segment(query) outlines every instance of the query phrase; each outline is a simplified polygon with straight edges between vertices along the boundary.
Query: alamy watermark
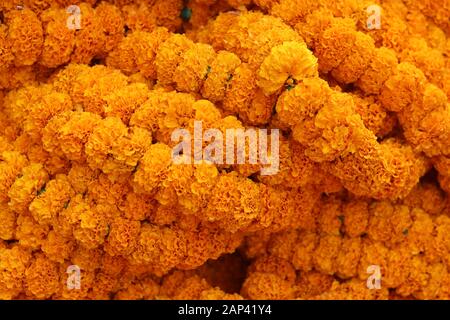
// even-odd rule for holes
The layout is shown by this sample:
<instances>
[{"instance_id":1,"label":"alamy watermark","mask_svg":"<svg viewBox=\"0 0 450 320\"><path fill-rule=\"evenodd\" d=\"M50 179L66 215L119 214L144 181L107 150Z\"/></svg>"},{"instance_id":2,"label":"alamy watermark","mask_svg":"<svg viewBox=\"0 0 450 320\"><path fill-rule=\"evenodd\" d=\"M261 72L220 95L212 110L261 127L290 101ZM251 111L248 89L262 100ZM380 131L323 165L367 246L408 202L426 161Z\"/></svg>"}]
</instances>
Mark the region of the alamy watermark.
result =
<instances>
[{"instance_id":1,"label":"alamy watermark","mask_svg":"<svg viewBox=\"0 0 450 320\"><path fill-rule=\"evenodd\" d=\"M377 289L381 289L381 281L382 277L381 272L381 267L378 265L369 265L367 269L367 273L371 275L367 278L367 288L371 290Z\"/></svg>"},{"instance_id":2,"label":"alamy watermark","mask_svg":"<svg viewBox=\"0 0 450 320\"><path fill-rule=\"evenodd\" d=\"M377 29L377 30L381 29L381 20L382 8L378 5L373 4L368 7L367 7L366 11L369 16L367 20L367 26L368 30L372 30Z\"/></svg>"},{"instance_id":3,"label":"alamy watermark","mask_svg":"<svg viewBox=\"0 0 450 320\"><path fill-rule=\"evenodd\" d=\"M69 15L69 16L66 21L66 25L69 30L80 30L81 28L81 10L79 6L75 5L69 5L71 6L67 7L66 11Z\"/></svg>"},{"instance_id":4,"label":"alamy watermark","mask_svg":"<svg viewBox=\"0 0 450 320\"><path fill-rule=\"evenodd\" d=\"M66 283L67 289L72 290L80 290L81 288L81 270L79 266L75 265L71 265L67 268L66 272L68 275Z\"/></svg>"},{"instance_id":5,"label":"alamy watermark","mask_svg":"<svg viewBox=\"0 0 450 320\"><path fill-rule=\"evenodd\" d=\"M278 173L279 169L279 139L280 133L278 129L270 129L270 135L268 129L247 128L225 129L225 139L222 131L218 129L212 128L203 131L203 125L202 121L194 121L193 138L189 130L181 128L174 130L171 136L172 142L178 143L173 149L173 162L176 164L198 164L204 161L219 165L225 164L230 165L242 164L261 165L261 175L274 175ZM209 144L203 149L205 142Z\"/></svg>"}]
</instances>

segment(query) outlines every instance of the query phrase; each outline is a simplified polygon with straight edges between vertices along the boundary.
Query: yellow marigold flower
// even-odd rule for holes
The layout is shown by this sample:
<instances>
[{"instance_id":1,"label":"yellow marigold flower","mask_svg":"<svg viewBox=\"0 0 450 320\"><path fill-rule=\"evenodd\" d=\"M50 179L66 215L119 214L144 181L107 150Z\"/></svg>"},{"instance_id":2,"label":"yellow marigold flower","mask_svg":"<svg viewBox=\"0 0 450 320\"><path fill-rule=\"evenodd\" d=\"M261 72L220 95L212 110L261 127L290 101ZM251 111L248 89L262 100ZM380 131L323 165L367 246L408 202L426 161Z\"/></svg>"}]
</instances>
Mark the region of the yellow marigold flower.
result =
<instances>
[{"instance_id":1,"label":"yellow marigold flower","mask_svg":"<svg viewBox=\"0 0 450 320\"><path fill-rule=\"evenodd\" d=\"M91 68L85 69L81 66L75 77L70 84L69 94L72 99L74 104L81 104L83 110L101 115L105 113L106 102L105 98L114 91L126 86L128 82L127 77L117 70L98 65Z\"/></svg>"},{"instance_id":2,"label":"yellow marigold flower","mask_svg":"<svg viewBox=\"0 0 450 320\"><path fill-rule=\"evenodd\" d=\"M247 277L245 281L241 290L241 295L245 298L258 300L259 299L279 300L294 299L294 286L284 279L276 274L259 272L254 272Z\"/></svg>"},{"instance_id":3,"label":"yellow marigold flower","mask_svg":"<svg viewBox=\"0 0 450 320\"><path fill-rule=\"evenodd\" d=\"M185 193L189 186L190 181L192 177L194 169L192 166L173 165L170 166L167 174L167 178L161 183L161 188L155 196L155 198L158 202L162 206L175 208L177 204L178 200L178 195ZM158 207L159 210L162 207Z\"/></svg>"},{"instance_id":4,"label":"yellow marigold flower","mask_svg":"<svg viewBox=\"0 0 450 320\"><path fill-rule=\"evenodd\" d=\"M53 138L53 142L59 143L59 147L66 158L73 161L82 161L86 158L85 151L85 146L91 134L100 123L101 119L98 115L87 112L72 112L67 120L62 123L62 126L58 129L56 137Z\"/></svg>"},{"instance_id":5,"label":"yellow marigold flower","mask_svg":"<svg viewBox=\"0 0 450 320\"><path fill-rule=\"evenodd\" d=\"M165 92L161 90L155 90L150 93L149 99L140 106L137 109L131 117L130 125L144 128L150 131L158 141L168 144L171 144L171 137L173 130L186 127L188 123L194 116L194 112L193 105L195 101L194 97L189 94L174 92Z\"/></svg>"},{"instance_id":6,"label":"yellow marigold flower","mask_svg":"<svg viewBox=\"0 0 450 320\"><path fill-rule=\"evenodd\" d=\"M169 275L165 276L161 285L160 292L160 296L165 298L174 299L198 299L202 292L211 288L205 279L201 278L200 276L188 271L187 272L179 271L177 270Z\"/></svg>"},{"instance_id":7,"label":"yellow marigold flower","mask_svg":"<svg viewBox=\"0 0 450 320\"><path fill-rule=\"evenodd\" d=\"M214 50L211 46L204 44L195 44L192 48L188 49L183 56L183 60L177 67L174 72L173 77L177 90L184 92L198 92L202 87L205 80L211 70L211 65L216 55Z\"/></svg>"},{"instance_id":8,"label":"yellow marigold flower","mask_svg":"<svg viewBox=\"0 0 450 320\"><path fill-rule=\"evenodd\" d=\"M214 104L207 100L199 100L193 103L192 107L195 111L195 120L200 121L207 127L212 127L215 122L221 120L222 116L220 111Z\"/></svg>"},{"instance_id":9,"label":"yellow marigold flower","mask_svg":"<svg viewBox=\"0 0 450 320\"><path fill-rule=\"evenodd\" d=\"M12 121L17 123L17 125L21 125L26 118L27 112L32 104L37 103L42 100L45 95L51 93L51 86L47 85L40 86L28 85L17 90L11 91L5 96L4 107L4 112Z\"/></svg>"},{"instance_id":10,"label":"yellow marigold flower","mask_svg":"<svg viewBox=\"0 0 450 320\"><path fill-rule=\"evenodd\" d=\"M384 136L390 133L396 124L396 120L381 104L377 103L373 97L369 97L361 98L361 96L357 94L352 94L353 99L355 103L356 112L360 115L366 127L378 136Z\"/></svg>"},{"instance_id":11,"label":"yellow marigold flower","mask_svg":"<svg viewBox=\"0 0 450 320\"><path fill-rule=\"evenodd\" d=\"M125 256L133 252L137 243L137 239L140 231L140 222L134 221L119 218L114 220L110 226L110 230L107 239L105 243L105 251L113 256L120 255Z\"/></svg>"},{"instance_id":12,"label":"yellow marigold flower","mask_svg":"<svg viewBox=\"0 0 450 320\"><path fill-rule=\"evenodd\" d=\"M37 139L41 137L42 131L52 117L63 112L72 110L72 102L69 95L64 93L52 92L43 96L42 99L35 103L29 105L24 121L23 126L24 131L33 139Z\"/></svg>"},{"instance_id":13,"label":"yellow marigold flower","mask_svg":"<svg viewBox=\"0 0 450 320\"><path fill-rule=\"evenodd\" d=\"M110 172L113 170L117 169L114 159L110 153L119 140L125 137L128 133L128 129L119 118L112 117L108 117L98 123L89 137L85 145L85 151L89 165L93 169L100 169L105 172Z\"/></svg>"},{"instance_id":14,"label":"yellow marigold flower","mask_svg":"<svg viewBox=\"0 0 450 320\"><path fill-rule=\"evenodd\" d=\"M233 77L233 72L241 63L240 59L235 55L231 53L224 51L219 51L216 56L214 61L210 64L210 71L207 75L207 78L202 88L201 93L204 98L209 100L214 103L219 102L224 100L227 89L229 85L230 81Z\"/></svg>"},{"instance_id":15,"label":"yellow marigold flower","mask_svg":"<svg viewBox=\"0 0 450 320\"><path fill-rule=\"evenodd\" d=\"M12 53L11 49L11 45L8 40L7 30L7 26L5 25L1 25L0 28L0 69L6 69L10 67L14 59L14 55Z\"/></svg>"},{"instance_id":16,"label":"yellow marigold flower","mask_svg":"<svg viewBox=\"0 0 450 320\"><path fill-rule=\"evenodd\" d=\"M77 222L73 232L75 239L87 248L94 249L98 247L103 244L107 235L109 231L109 226L106 218L103 213L95 207L91 206L88 210L82 210L77 218Z\"/></svg>"},{"instance_id":17,"label":"yellow marigold flower","mask_svg":"<svg viewBox=\"0 0 450 320\"><path fill-rule=\"evenodd\" d=\"M225 50L225 44L224 37L232 26L237 22L239 17L237 14L229 13L220 13L215 19L211 20L202 28L195 34L195 38L198 42L205 43L209 43L213 46L215 50Z\"/></svg>"},{"instance_id":18,"label":"yellow marigold flower","mask_svg":"<svg viewBox=\"0 0 450 320\"><path fill-rule=\"evenodd\" d=\"M244 298L238 294L236 293L233 294L227 293L218 288L213 288L215 289L206 290L201 293L199 299L202 300L225 300L223 301L232 300L243 300Z\"/></svg>"},{"instance_id":19,"label":"yellow marigold flower","mask_svg":"<svg viewBox=\"0 0 450 320\"><path fill-rule=\"evenodd\" d=\"M32 66L25 66L23 67L13 67L6 69L0 71L0 88L10 90L17 89L24 86L36 84L36 74Z\"/></svg>"},{"instance_id":20,"label":"yellow marigold flower","mask_svg":"<svg viewBox=\"0 0 450 320\"><path fill-rule=\"evenodd\" d=\"M345 297L349 299L362 300L387 300L389 296L389 291L385 288L380 290L374 293L375 290L367 290L367 281L362 281L358 279L353 279L349 281L342 284L337 281L334 281L330 289L330 290L316 296L311 297L311 299L322 300L337 300L341 299Z\"/></svg>"},{"instance_id":21,"label":"yellow marigold flower","mask_svg":"<svg viewBox=\"0 0 450 320\"><path fill-rule=\"evenodd\" d=\"M271 53L264 60L258 72L258 78L257 82L259 87L268 95L275 93L285 85L289 86L288 81L299 82L306 78L318 76L318 69L317 60L310 51L309 51L304 43L292 42L285 42L284 44L272 48Z\"/></svg>"},{"instance_id":22,"label":"yellow marigold flower","mask_svg":"<svg viewBox=\"0 0 450 320\"><path fill-rule=\"evenodd\" d=\"M8 192L15 181L17 177L19 177L22 171L22 169L28 165L28 161L26 157L15 151L4 151L0 156L0 202L8 202Z\"/></svg>"},{"instance_id":23,"label":"yellow marigold flower","mask_svg":"<svg viewBox=\"0 0 450 320\"><path fill-rule=\"evenodd\" d=\"M296 86L290 90L285 91L280 97L277 102L276 110L279 116L280 121L284 122L293 128L297 122L299 123L315 115L327 102L331 96L331 92L326 82L319 79L305 79L301 85Z\"/></svg>"},{"instance_id":24,"label":"yellow marigold flower","mask_svg":"<svg viewBox=\"0 0 450 320\"><path fill-rule=\"evenodd\" d=\"M235 69L229 82L222 105L223 109L228 112L239 115L245 122L251 125L259 125L266 124L272 115L272 110L277 96L266 96L261 89L258 88L254 69L249 65L244 63Z\"/></svg>"},{"instance_id":25,"label":"yellow marigold flower","mask_svg":"<svg viewBox=\"0 0 450 320\"><path fill-rule=\"evenodd\" d=\"M39 250L43 242L51 228L50 226L39 225L34 219L28 211L24 213L20 213L17 218L17 224L15 237L19 240L19 244L24 247L29 248L33 250Z\"/></svg>"},{"instance_id":26,"label":"yellow marigold flower","mask_svg":"<svg viewBox=\"0 0 450 320\"><path fill-rule=\"evenodd\" d=\"M177 31L179 28L182 22L180 15L180 13L183 7L183 1L179 0L155 0L151 9L152 16L154 16L157 21L157 24L166 28L171 31Z\"/></svg>"},{"instance_id":27,"label":"yellow marigold flower","mask_svg":"<svg viewBox=\"0 0 450 320\"><path fill-rule=\"evenodd\" d=\"M90 62L92 58L101 53L104 47L106 39L100 19L95 14L95 10L88 3L81 3L79 7L81 11L81 28L77 32L75 38L75 47L70 60L76 63L84 63L86 64Z\"/></svg>"},{"instance_id":28,"label":"yellow marigold flower","mask_svg":"<svg viewBox=\"0 0 450 320\"><path fill-rule=\"evenodd\" d=\"M60 70L52 75L52 81L53 87L56 91L61 92L65 92L71 94L72 90L72 86L76 78L84 71L92 69L88 65L78 64L73 63L68 65L63 69ZM98 70L98 68L95 69Z\"/></svg>"},{"instance_id":29,"label":"yellow marigold flower","mask_svg":"<svg viewBox=\"0 0 450 320\"><path fill-rule=\"evenodd\" d=\"M363 200L355 200L354 201L344 204L343 208L344 226L345 233L351 237L358 237L362 235L367 233L367 229L369 217L368 202Z\"/></svg>"},{"instance_id":30,"label":"yellow marigold flower","mask_svg":"<svg viewBox=\"0 0 450 320\"><path fill-rule=\"evenodd\" d=\"M66 237L57 232L53 230L48 233L47 238L43 242L41 247L42 251L46 256L50 260L60 264L64 263L65 260L69 259L72 252L75 248L76 242L72 237Z\"/></svg>"},{"instance_id":31,"label":"yellow marigold flower","mask_svg":"<svg viewBox=\"0 0 450 320\"><path fill-rule=\"evenodd\" d=\"M311 183L317 178L316 173L317 167L314 162L306 156L304 147L299 143L291 139L289 140L281 138L279 151L280 165L279 172L275 175L262 176L258 178L267 185L281 187L285 186L296 187L303 187Z\"/></svg>"},{"instance_id":32,"label":"yellow marigold flower","mask_svg":"<svg viewBox=\"0 0 450 320\"><path fill-rule=\"evenodd\" d=\"M14 239L15 234L16 222L16 216L15 212L10 209L7 204L3 203L0 203L0 218L3 222L0 227L0 239L3 240L10 240Z\"/></svg>"},{"instance_id":33,"label":"yellow marigold flower","mask_svg":"<svg viewBox=\"0 0 450 320\"><path fill-rule=\"evenodd\" d=\"M128 135L119 139L116 144L112 148L111 153L115 160L116 161L128 167L128 168L135 169L137 165L139 160L143 157L146 151L151 147L152 143L152 137L148 130L136 127L131 127L129 131Z\"/></svg>"},{"instance_id":34,"label":"yellow marigold flower","mask_svg":"<svg viewBox=\"0 0 450 320\"><path fill-rule=\"evenodd\" d=\"M182 233L178 233L176 229L165 227L158 227L150 225L143 225L140 230L137 245L137 249L132 253L131 260L131 264L143 264L150 265L153 272L158 275L164 274L179 263L181 263L186 251L186 242Z\"/></svg>"},{"instance_id":35,"label":"yellow marigold flower","mask_svg":"<svg viewBox=\"0 0 450 320\"><path fill-rule=\"evenodd\" d=\"M2 299L12 299L18 296L24 289L24 278L27 267L32 258L32 255L30 250L21 246L16 245L11 248L0 248L0 295Z\"/></svg>"},{"instance_id":36,"label":"yellow marigold flower","mask_svg":"<svg viewBox=\"0 0 450 320\"><path fill-rule=\"evenodd\" d=\"M109 217L114 215L119 214L117 206L122 202L127 193L131 191L130 181L127 180L130 178L129 174L124 175L125 177L121 179L121 178L114 175L109 175L102 173L90 183L88 187L87 198L86 200L91 204L98 204L105 205L110 212L105 212L105 216Z\"/></svg>"},{"instance_id":37,"label":"yellow marigold flower","mask_svg":"<svg viewBox=\"0 0 450 320\"><path fill-rule=\"evenodd\" d=\"M142 194L138 194L132 191L126 194L126 199L119 205L119 209L122 213L125 219L129 219L135 221L141 221L146 219L151 213L154 209L155 205L155 202L153 198Z\"/></svg>"},{"instance_id":38,"label":"yellow marigold flower","mask_svg":"<svg viewBox=\"0 0 450 320\"><path fill-rule=\"evenodd\" d=\"M375 45L374 40L369 36L364 34L358 33L353 48L351 48L349 53L335 69L331 73L334 78L338 81L345 84L349 83L353 83L357 81L364 73L371 60L374 53Z\"/></svg>"},{"instance_id":39,"label":"yellow marigold flower","mask_svg":"<svg viewBox=\"0 0 450 320\"><path fill-rule=\"evenodd\" d=\"M143 279L135 279L125 286L119 290L115 296L115 299L122 300L148 300L156 298L158 296L160 287L159 283L155 281L152 277L148 277Z\"/></svg>"},{"instance_id":40,"label":"yellow marigold flower","mask_svg":"<svg viewBox=\"0 0 450 320\"><path fill-rule=\"evenodd\" d=\"M260 189L258 185L247 179L239 178L234 175L221 175L211 192L210 198L208 202L208 207L205 212L207 220L211 222L216 222L227 231L234 232L247 226L261 214Z\"/></svg>"},{"instance_id":41,"label":"yellow marigold flower","mask_svg":"<svg viewBox=\"0 0 450 320\"><path fill-rule=\"evenodd\" d=\"M60 128L70 120L72 113L71 111L66 111L52 117L47 123L45 127L42 131L42 137L41 139L44 150L50 153L57 155L63 156L63 153L61 149L61 145L58 140L59 136L59 132Z\"/></svg>"},{"instance_id":42,"label":"yellow marigold flower","mask_svg":"<svg viewBox=\"0 0 450 320\"><path fill-rule=\"evenodd\" d=\"M180 211L176 206L166 205L162 205L157 203L149 214L148 218L151 223L158 226L167 226L173 224L178 221L179 222L181 218L186 216L181 215ZM193 217L195 216L190 216Z\"/></svg>"},{"instance_id":43,"label":"yellow marigold flower","mask_svg":"<svg viewBox=\"0 0 450 320\"><path fill-rule=\"evenodd\" d=\"M256 32L262 32L255 39L249 38L253 40L246 43L255 50L255 54L250 54L247 62L256 67L261 65L266 57L270 55L272 49L277 46L284 44L286 42L298 42L303 43L303 39L293 30L289 27L277 19L270 17L267 22L267 28L265 25ZM259 27L257 23L254 27ZM249 31L253 33L254 29ZM265 19L260 20L264 21Z\"/></svg>"},{"instance_id":44,"label":"yellow marigold flower","mask_svg":"<svg viewBox=\"0 0 450 320\"><path fill-rule=\"evenodd\" d=\"M63 175L57 175L56 178L48 182L45 187L45 191L32 201L29 207L30 212L38 223L43 224L53 223L57 217L59 212L67 206L71 197L75 194L68 180L67 176Z\"/></svg>"},{"instance_id":45,"label":"yellow marigold flower","mask_svg":"<svg viewBox=\"0 0 450 320\"><path fill-rule=\"evenodd\" d=\"M15 10L8 12L6 16L8 27L8 40L11 45L11 51L15 58L14 62L17 67L24 66L28 66L34 64L40 56L43 42L43 32L41 22L35 13L27 8L23 10Z\"/></svg>"},{"instance_id":46,"label":"yellow marigold flower","mask_svg":"<svg viewBox=\"0 0 450 320\"><path fill-rule=\"evenodd\" d=\"M101 169L104 173L109 173L114 171L119 172L131 172L150 145L152 140L151 136L146 130L138 128L128 129L119 118L109 117L99 122L94 129L85 146L85 151L89 165L94 169Z\"/></svg>"},{"instance_id":47,"label":"yellow marigold flower","mask_svg":"<svg viewBox=\"0 0 450 320\"><path fill-rule=\"evenodd\" d=\"M172 162L172 150L166 145L158 143L151 146L140 161L136 171L133 177L134 190L138 193L143 193L152 194L157 191L158 188L167 175L168 169Z\"/></svg>"},{"instance_id":48,"label":"yellow marigold flower","mask_svg":"<svg viewBox=\"0 0 450 320\"><path fill-rule=\"evenodd\" d=\"M202 212L206 207L213 188L219 177L219 173L217 169L213 164L202 163L195 166L185 181L177 181L171 182L174 186L180 207L184 214L194 214L202 218ZM182 166L173 166L182 170Z\"/></svg>"},{"instance_id":49,"label":"yellow marigold flower","mask_svg":"<svg viewBox=\"0 0 450 320\"><path fill-rule=\"evenodd\" d=\"M223 12L227 5L225 2L215 1L210 1L211 3L196 0L197 1L190 1L188 5L183 8L181 16L183 20L183 27L187 36L193 39L197 38L197 32L201 31L201 27L205 26L211 18L212 19L219 12Z\"/></svg>"},{"instance_id":50,"label":"yellow marigold flower","mask_svg":"<svg viewBox=\"0 0 450 320\"><path fill-rule=\"evenodd\" d=\"M29 204L33 201L34 198L45 191L45 185L49 179L48 174L43 168L42 164L33 163L23 168L21 173L21 177L15 180L8 192L9 201L9 205L11 209L18 213L23 212L28 209Z\"/></svg>"},{"instance_id":51,"label":"yellow marigold flower","mask_svg":"<svg viewBox=\"0 0 450 320\"><path fill-rule=\"evenodd\" d=\"M132 74L140 72L145 76L151 78L155 78L156 76L155 58L157 50L160 44L164 42L169 36L167 29L163 28L158 28L151 33L137 31L126 37L108 56L106 60L106 65L122 70L128 74Z\"/></svg>"},{"instance_id":52,"label":"yellow marigold flower","mask_svg":"<svg viewBox=\"0 0 450 320\"><path fill-rule=\"evenodd\" d=\"M71 55L75 45L75 32L67 27L67 15L64 9L52 8L44 11L41 17L44 31L44 39L42 53L40 57L40 61L43 65L51 68L59 66L70 61Z\"/></svg>"},{"instance_id":53,"label":"yellow marigold flower","mask_svg":"<svg viewBox=\"0 0 450 320\"><path fill-rule=\"evenodd\" d=\"M140 83L135 83L119 89L113 92L107 96L105 98L107 104L105 107L105 115L109 117L117 117L121 119L125 124L128 124L131 117L135 110L147 100L150 93L146 84Z\"/></svg>"},{"instance_id":54,"label":"yellow marigold flower","mask_svg":"<svg viewBox=\"0 0 450 320\"><path fill-rule=\"evenodd\" d=\"M185 234L187 253L186 258L176 267L185 270L189 270L203 265L209 258L216 259L226 253L230 253L235 251L242 241L242 234L238 233L232 233L224 231L216 227L206 228L208 227L200 227L195 231L190 231L193 229L186 229Z\"/></svg>"},{"instance_id":55,"label":"yellow marigold flower","mask_svg":"<svg viewBox=\"0 0 450 320\"><path fill-rule=\"evenodd\" d=\"M25 288L27 293L36 298L41 299L45 299L49 298L56 293L59 287L60 277L59 271L56 263L52 262L43 255L37 255L32 262L25 272Z\"/></svg>"},{"instance_id":56,"label":"yellow marigold flower","mask_svg":"<svg viewBox=\"0 0 450 320\"><path fill-rule=\"evenodd\" d=\"M173 76L178 65L183 61L185 52L194 46L194 43L183 35L177 34L171 34L166 41L163 42L158 48L158 49L155 61L157 72L157 76L158 80L162 85L167 86L174 84Z\"/></svg>"},{"instance_id":57,"label":"yellow marigold flower","mask_svg":"<svg viewBox=\"0 0 450 320\"><path fill-rule=\"evenodd\" d=\"M97 177L98 173L90 168L85 164L81 164L73 163L67 175L70 183L72 187L78 194L82 194L86 192L89 186Z\"/></svg>"},{"instance_id":58,"label":"yellow marigold flower","mask_svg":"<svg viewBox=\"0 0 450 320\"><path fill-rule=\"evenodd\" d=\"M150 7L146 2L133 3L133 1L129 1L129 4L123 5L120 9L124 19L124 24L129 30L133 31L144 31L151 32L157 27L156 18L151 11L152 7L150 2Z\"/></svg>"},{"instance_id":59,"label":"yellow marigold flower","mask_svg":"<svg viewBox=\"0 0 450 320\"><path fill-rule=\"evenodd\" d=\"M358 35L353 21L349 19L335 19L323 32L318 34L317 45L315 49L315 54L317 55L321 72L329 72L339 66L348 55L355 49L355 42Z\"/></svg>"},{"instance_id":60,"label":"yellow marigold flower","mask_svg":"<svg viewBox=\"0 0 450 320\"><path fill-rule=\"evenodd\" d=\"M263 6L268 6L267 2L270 2L271 2L270 14L277 17L281 18L287 24L292 26L303 19L309 14L313 12L314 10L318 10L320 6L326 5L330 4L326 1L304 0L289 0L265 1L257 0L257 2L266 2ZM339 1L343 3L343 0Z\"/></svg>"},{"instance_id":61,"label":"yellow marigold flower","mask_svg":"<svg viewBox=\"0 0 450 320\"><path fill-rule=\"evenodd\" d=\"M123 38L124 20L120 11L119 8L113 5L106 2L102 2L96 6L95 10L95 14L101 26L106 37L105 41L105 45L102 49L103 53L108 53L116 47Z\"/></svg>"}]
</instances>

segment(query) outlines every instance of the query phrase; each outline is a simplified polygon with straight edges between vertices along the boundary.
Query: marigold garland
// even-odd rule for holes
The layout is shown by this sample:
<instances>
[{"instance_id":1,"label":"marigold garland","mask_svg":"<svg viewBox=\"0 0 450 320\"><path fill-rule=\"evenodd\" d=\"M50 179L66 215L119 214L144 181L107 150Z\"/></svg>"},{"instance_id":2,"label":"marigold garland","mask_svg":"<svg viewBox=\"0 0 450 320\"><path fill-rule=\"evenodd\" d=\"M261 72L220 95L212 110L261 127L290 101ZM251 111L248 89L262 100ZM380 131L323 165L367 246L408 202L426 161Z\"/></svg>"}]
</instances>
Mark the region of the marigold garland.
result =
<instances>
[{"instance_id":1,"label":"marigold garland","mask_svg":"<svg viewBox=\"0 0 450 320\"><path fill-rule=\"evenodd\" d=\"M450 189L449 36L449 1L378 0L382 13L382 28L374 31L367 24L369 1L231 0L138 0L86 1L10 0L0 3L0 246L0 299L432 299L450 299L450 226L448 193ZM172 133L179 128L192 132L198 120L205 129L218 129L223 135L227 129L279 129L279 172L274 175L261 175L262 164L217 164L205 161L188 165L174 164ZM380 267L383 286L378 290L367 289L368 267ZM68 5L80 7L81 27L77 31L67 27ZM67 271L74 267L80 269L80 289L73 290L67 281Z\"/></svg>"}]
</instances>

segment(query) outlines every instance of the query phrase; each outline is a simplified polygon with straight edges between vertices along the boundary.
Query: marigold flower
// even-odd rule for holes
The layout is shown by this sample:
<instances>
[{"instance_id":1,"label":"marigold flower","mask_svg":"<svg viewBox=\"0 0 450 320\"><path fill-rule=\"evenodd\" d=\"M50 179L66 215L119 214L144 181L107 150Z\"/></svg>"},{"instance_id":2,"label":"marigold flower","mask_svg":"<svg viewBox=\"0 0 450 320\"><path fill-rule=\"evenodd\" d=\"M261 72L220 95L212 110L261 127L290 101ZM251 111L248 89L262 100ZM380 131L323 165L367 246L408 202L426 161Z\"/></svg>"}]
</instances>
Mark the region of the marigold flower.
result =
<instances>
[{"instance_id":1,"label":"marigold flower","mask_svg":"<svg viewBox=\"0 0 450 320\"><path fill-rule=\"evenodd\" d=\"M76 243L72 237L66 237L54 231L49 231L47 238L43 242L41 248L46 257L51 260L58 263L62 263L69 258L72 252L75 248Z\"/></svg>"},{"instance_id":2,"label":"marigold flower","mask_svg":"<svg viewBox=\"0 0 450 320\"><path fill-rule=\"evenodd\" d=\"M233 76L233 71L239 66L241 62L239 58L235 55L231 53L224 51L219 51L216 56L214 61L210 65L210 71L207 75L207 78L202 88L202 96L207 99L214 103L219 102L224 100L228 85Z\"/></svg>"},{"instance_id":3,"label":"marigold flower","mask_svg":"<svg viewBox=\"0 0 450 320\"><path fill-rule=\"evenodd\" d=\"M49 298L56 293L59 287L59 274L57 264L49 260L42 255L37 255L34 259L30 265L25 272L25 288L28 293L33 296L39 299L44 299Z\"/></svg>"},{"instance_id":4,"label":"marigold flower","mask_svg":"<svg viewBox=\"0 0 450 320\"><path fill-rule=\"evenodd\" d=\"M42 64L48 67L56 67L70 61L71 55L75 45L75 32L67 27L67 17L65 10L53 8L43 12L41 19L42 19L44 34L44 38L42 52L40 59Z\"/></svg>"},{"instance_id":5,"label":"marigold flower","mask_svg":"<svg viewBox=\"0 0 450 320\"><path fill-rule=\"evenodd\" d=\"M258 72L258 86L268 95L272 94L276 92L285 85L289 85L286 81L290 80L294 83L310 77L318 77L317 64L317 60L307 48L305 44L296 42L286 42L281 45L272 48L270 55L267 56L261 66Z\"/></svg>"},{"instance_id":6,"label":"marigold flower","mask_svg":"<svg viewBox=\"0 0 450 320\"><path fill-rule=\"evenodd\" d=\"M151 194L155 192L168 174L168 170L172 160L172 153L170 148L163 144L153 144L146 152L140 161L137 169L134 175L133 179L135 192Z\"/></svg>"},{"instance_id":7,"label":"marigold flower","mask_svg":"<svg viewBox=\"0 0 450 320\"><path fill-rule=\"evenodd\" d=\"M241 291L243 297L254 300L289 300L294 298L294 294L295 290L293 286L287 281L283 279L275 274L269 273L256 272L249 275L244 283L243 287Z\"/></svg>"},{"instance_id":8,"label":"marigold flower","mask_svg":"<svg viewBox=\"0 0 450 320\"><path fill-rule=\"evenodd\" d=\"M36 62L42 50L43 36L43 32L41 23L35 13L27 8L23 10L16 10L8 12L6 16L8 27L8 40L11 46L11 51L15 58L14 63L16 67L33 65Z\"/></svg>"},{"instance_id":9,"label":"marigold flower","mask_svg":"<svg viewBox=\"0 0 450 320\"><path fill-rule=\"evenodd\" d=\"M113 256L118 255L123 255L125 256L131 253L135 248L137 241L137 237L139 233L140 229L140 223L136 221L132 221L124 219L119 218L114 220L110 226L110 230L107 239L105 243L105 251Z\"/></svg>"},{"instance_id":10,"label":"marigold flower","mask_svg":"<svg viewBox=\"0 0 450 320\"><path fill-rule=\"evenodd\" d=\"M28 161L26 157L15 151L4 151L0 156L1 161L0 164L0 202L8 202L8 192L15 181L21 174L23 168L28 166Z\"/></svg>"},{"instance_id":11,"label":"marigold flower","mask_svg":"<svg viewBox=\"0 0 450 320\"><path fill-rule=\"evenodd\" d=\"M24 279L27 268L32 258L31 250L17 245L10 248L0 248L0 292L2 299L12 299L18 296L24 289Z\"/></svg>"},{"instance_id":12,"label":"marigold flower","mask_svg":"<svg viewBox=\"0 0 450 320\"><path fill-rule=\"evenodd\" d=\"M19 213L23 212L28 209L28 207L35 197L45 192L45 185L49 179L48 174L43 168L42 164L33 163L23 168L21 172L21 177L15 180L8 192L9 202L10 208Z\"/></svg>"},{"instance_id":13,"label":"marigold flower","mask_svg":"<svg viewBox=\"0 0 450 320\"><path fill-rule=\"evenodd\" d=\"M0 204L0 217L3 222L1 226L0 227L0 239L3 240L9 240L13 239L15 234L16 220L16 213L10 209L7 205L8 204Z\"/></svg>"},{"instance_id":14,"label":"marigold flower","mask_svg":"<svg viewBox=\"0 0 450 320\"><path fill-rule=\"evenodd\" d=\"M45 191L33 200L29 207L30 212L37 222L41 224L47 224L53 222L56 218L58 214L63 208L67 206L70 199L74 194L70 184L66 176L64 175L57 175L55 179L49 181L45 187Z\"/></svg>"},{"instance_id":15,"label":"marigold flower","mask_svg":"<svg viewBox=\"0 0 450 320\"><path fill-rule=\"evenodd\" d=\"M0 4L4 17L0 29L0 220L0 299L450 299L450 221L448 217L450 184L448 91L450 87L446 7L406 1L383 1L382 29L370 30L367 24L369 0L312 1L286 0L190 0L115 0L107 2L88 1L8 0ZM227 143L227 129L279 129L279 172L271 177L259 173L266 163L223 164L197 160L192 165L175 163L173 133L180 128L192 134L201 121L203 130L218 129ZM67 6L74 4L81 8L81 30L67 28ZM81 289L67 288L67 268L74 265L81 269ZM382 276L382 290L366 290L371 268L379 266ZM202 154L211 141L203 137Z\"/></svg>"}]
</instances>

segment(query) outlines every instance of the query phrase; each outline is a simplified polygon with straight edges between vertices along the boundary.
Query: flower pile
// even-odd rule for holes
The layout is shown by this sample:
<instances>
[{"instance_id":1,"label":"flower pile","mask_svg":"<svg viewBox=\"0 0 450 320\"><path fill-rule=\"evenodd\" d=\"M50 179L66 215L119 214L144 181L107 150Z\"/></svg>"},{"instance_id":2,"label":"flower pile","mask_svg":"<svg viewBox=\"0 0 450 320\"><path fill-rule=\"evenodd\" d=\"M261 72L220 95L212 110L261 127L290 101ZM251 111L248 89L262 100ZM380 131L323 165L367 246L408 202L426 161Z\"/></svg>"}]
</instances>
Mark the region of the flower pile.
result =
<instances>
[{"instance_id":1,"label":"flower pile","mask_svg":"<svg viewBox=\"0 0 450 320\"><path fill-rule=\"evenodd\" d=\"M450 299L450 2L387 0L374 1L382 9L381 29L369 29L367 8L375 3L367 0L111 0L107 1L47 0L9 0L1 2L0 52L0 299ZM278 174L261 175L262 164L215 164L206 160L187 165L173 162L173 131L180 128L192 131L199 120L205 129L280 129ZM371 287L372 268L379 269L381 286ZM67 21L76 15L81 28L70 28ZM67 11L73 5L79 12Z\"/></svg>"}]
</instances>

